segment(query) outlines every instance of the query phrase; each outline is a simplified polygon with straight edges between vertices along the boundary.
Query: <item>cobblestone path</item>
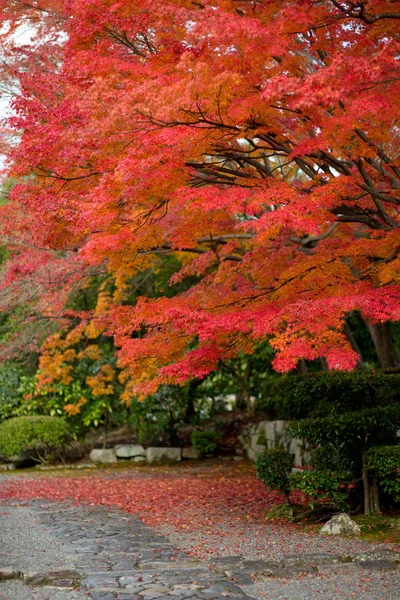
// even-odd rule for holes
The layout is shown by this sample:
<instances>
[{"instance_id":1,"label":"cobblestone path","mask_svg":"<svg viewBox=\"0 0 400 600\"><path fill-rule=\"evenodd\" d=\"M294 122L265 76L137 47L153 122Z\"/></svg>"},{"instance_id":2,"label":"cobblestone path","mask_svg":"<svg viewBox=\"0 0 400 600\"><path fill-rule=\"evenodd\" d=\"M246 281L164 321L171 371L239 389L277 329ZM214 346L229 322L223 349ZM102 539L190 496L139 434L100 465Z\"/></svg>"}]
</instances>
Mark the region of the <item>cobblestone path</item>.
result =
<instances>
[{"instance_id":1,"label":"cobblestone path","mask_svg":"<svg viewBox=\"0 0 400 600\"><path fill-rule=\"evenodd\" d=\"M400 600L400 555L388 549L373 547L371 551L358 556L346 557L324 552L316 552L301 556L294 554L285 556L281 561L249 560L239 556L221 556L206 560L197 559L177 549L169 540L142 523L139 519L120 510L43 501L0 504L0 572L6 568L15 579L0 582L0 600L7 600L115 600L250 600L254 599L295 600L354 598L361 600Z\"/></svg>"},{"instance_id":2,"label":"cobblestone path","mask_svg":"<svg viewBox=\"0 0 400 600\"><path fill-rule=\"evenodd\" d=\"M108 510L97 507L78 507L66 504L46 503L41 502L26 502L20 518L34 520L62 544L63 569L56 565L42 572L33 572L31 567L20 576L20 581L0 582L0 599L17 600L10 595L16 587L7 591L6 586L24 586L26 597L18 591L19 598L29 597L29 586L38 589L47 590L46 598L52 599L51 590L62 589L79 589L94 600L182 600L186 599L211 600L226 598L233 600L247 600L252 598L226 577L211 570L208 565L178 550L170 543L136 518L117 510ZM18 511L18 507L10 507L7 511L9 519L13 510ZM7 562L7 554L2 548L2 563ZM23 569L14 561L15 574ZM45 549L37 548L38 552ZM37 531L33 534L38 537Z\"/></svg>"}]
</instances>

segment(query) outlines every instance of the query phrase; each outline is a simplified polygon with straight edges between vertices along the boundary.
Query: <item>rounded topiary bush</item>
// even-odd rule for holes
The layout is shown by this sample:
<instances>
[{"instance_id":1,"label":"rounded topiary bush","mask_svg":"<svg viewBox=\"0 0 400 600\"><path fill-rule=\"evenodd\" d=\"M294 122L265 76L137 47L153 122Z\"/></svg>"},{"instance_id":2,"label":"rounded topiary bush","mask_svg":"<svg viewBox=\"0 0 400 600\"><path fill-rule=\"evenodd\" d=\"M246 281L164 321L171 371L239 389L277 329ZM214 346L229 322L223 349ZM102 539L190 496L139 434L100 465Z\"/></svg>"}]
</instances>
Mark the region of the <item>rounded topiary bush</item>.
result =
<instances>
[{"instance_id":1,"label":"rounded topiary bush","mask_svg":"<svg viewBox=\"0 0 400 600\"><path fill-rule=\"evenodd\" d=\"M289 503L290 485L290 477L293 465L293 459L290 453L286 450L282 448L276 449L268 449L261 453L256 460L256 475L266 486L279 491L285 494L287 502Z\"/></svg>"},{"instance_id":2,"label":"rounded topiary bush","mask_svg":"<svg viewBox=\"0 0 400 600\"><path fill-rule=\"evenodd\" d=\"M29 453L32 458L40 460L45 460L48 458L53 458L52 451L63 448L71 440L71 433L68 423L64 420L57 417L43 416L23 416L9 419L0 424L0 454L8 458L18 455Z\"/></svg>"}]
</instances>

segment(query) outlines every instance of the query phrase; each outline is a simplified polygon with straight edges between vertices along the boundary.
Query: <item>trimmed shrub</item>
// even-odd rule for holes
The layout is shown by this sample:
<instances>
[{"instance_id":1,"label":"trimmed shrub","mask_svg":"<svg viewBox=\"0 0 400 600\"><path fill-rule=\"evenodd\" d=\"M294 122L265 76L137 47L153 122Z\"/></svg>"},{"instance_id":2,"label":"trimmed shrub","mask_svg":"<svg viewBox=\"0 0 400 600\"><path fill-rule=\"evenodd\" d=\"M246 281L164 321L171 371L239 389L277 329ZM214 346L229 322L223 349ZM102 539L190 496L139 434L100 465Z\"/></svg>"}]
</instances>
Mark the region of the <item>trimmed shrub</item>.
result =
<instances>
[{"instance_id":1,"label":"trimmed shrub","mask_svg":"<svg viewBox=\"0 0 400 600\"><path fill-rule=\"evenodd\" d=\"M289 497L290 491L290 477L293 466L293 459L290 453L284 449L268 449L259 455L256 461L256 475L266 486L284 493L286 497L287 503L290 503Z\"/></svg>"},{"instance_id":2,"label":"trimmed shrub","mask_svg":"<svg viewBox=\"0 0 400 600\"><path fill-rule=\"evenodd\" d=\"M396 373L367 372L365 373L332 373L304 378L299 384L295 392L297 397L307 403L311 396L315 403L313 411L308 418L291 422L286 431L291 438L301 438L311 452L314 467L323 472L348 472L352 481L362 481L365 513L380 512L377 471L371 468L368 474L365 453L375 446L394 444L398 443L397 432L400 426L400 375ZM388 487L396 485L385 480Z\"/></svg>"},{"instance_id":3,"label":"trimmed shrub","mask_svg":"<svg viewBox=\"0 0 400 600\"><path fill-rule=\"evenodd\" d=\"M380 485L383 491L392 497L396 501L400 501L400 445L392 446L378 446L370 448L366 453L366 464L369 471L375 472L378 476Z\"/></svg>"},{"instance_id":4,"label":"trimmed shrub","mask_svg":"<svg viewBox=\"0 0 400 600\"><path fill-rule=\"evenodd\" d=\"M309 408L308 414L303 416L328 416L328 414L340 414L344 411L349 411L380 406L390 406L397 405L400 401L400 373L387 373L380 371L362 371L360 372L332 372L305 376L298 379L294 391L293 402L297 405L302 405Z\"/></svg>"},{"instance_id":5,"label":"trimmed shrub","mask_svg":"<svg viewBox=\"0 0 400 600\"><path fill-rule=\"evenodd\" d=\"M295 375L281 375L279 376L270 376L263 387L263 396L257 401L257 411L265 414L269 421L279 419L285 420L306 418L312 411L314 403L312 395L305 402L303 397L297 397L296 392L299 385L303 380L305 376Z\"/></svg>"},{"instance_id":6,"label":"trimmed shrub","mask_svg":"<svg viewBox=\"0 0 400 600\"><path fill-rule=\"evenodd\" d=\"M39 460L43 460L55 450L64 447L71 438L70 429L68 423L64 420L57 417L41 416L34 416L30 417L18 417L9 419L3 422L0 426L0 454L9 458L16 455L20 455L29 452L33 456L37 453Z\"/></svg>"},{"instance_id":7,"label":"trimmed shrub","mask_svg":"<svg viewBox=\"0 0 400 600\"><path fill-rule=\"evenodd\" d=\"M194 448L201 456L214 453L217 449L218 445L218 442L221 438L221 433L214 431L193 431L191 435L191 441Z\"/></svg>"},{"instance_id":8,"label":"trimmed shrub","mask_svg":"<svg viewBox=\"0 0 400 600\"><path fill-rule=\"evenodd\" d=\"M311 497L312 501L309 503L312 509L317 502L322 503L328 503L342 511L347 510L348 506L347 500L348 496L345 483L346 475L341 473L330 471L317 471L308 470L300 472L295 472L290 475L290 487L292 491L298 490Z\"/></svg>"},{"instance_id":9,"label":"trimmed shrub","mask_svg":"<svg viewBox=\"0 0 400 600\"><path fill-rule=\"evenodd\" d=\"M23 409L25 404L20 388L24 375L23 369L17 364L10 362L5 362L0 365L0 423L8 418L19 415Z\"/></svg>"}]
</instances>

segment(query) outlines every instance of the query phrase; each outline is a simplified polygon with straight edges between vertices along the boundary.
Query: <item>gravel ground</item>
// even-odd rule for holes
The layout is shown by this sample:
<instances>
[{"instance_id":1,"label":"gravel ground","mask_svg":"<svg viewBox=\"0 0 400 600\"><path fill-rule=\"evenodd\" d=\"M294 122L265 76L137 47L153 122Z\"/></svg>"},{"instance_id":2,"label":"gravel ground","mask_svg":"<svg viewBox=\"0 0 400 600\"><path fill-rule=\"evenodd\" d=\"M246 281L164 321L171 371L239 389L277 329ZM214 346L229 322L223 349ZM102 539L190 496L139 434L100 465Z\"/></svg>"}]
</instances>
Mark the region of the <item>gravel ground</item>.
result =
<instances>
[{"instance_id":1,"label":"gravel ground","mask_svg":"<svg viewBox=\"0 0 400 600\"><path fill-rule=\"evenodd\" d=\"M195 530L188 533L177 531L169 525L164 525L161 530L177 547L202 558L219 557L230 555L241 555L247 560L280 560L289 554L294 554L300 557L314 553L327 553L342 556L358 556L372 551L397 548L392 544L373 544L356 539L339 538L305 534L279 525L250 523L244 528L233 523L226 522L220 524L218 531ZM254 585L241 585L248 595L263 600L310 600L314 599L335 600L400 600L400 571L364 569L352 564L341 564L333 566L318 566L319 575L302 575L295 578L285 579L270 578L254 579ZM235 577L234 570L231 576Z\"/></svg>"},{"instance_id":2,"label":"gravel ground","mask_svg":"<svg viewBox=\"0 0 400 600\"><path fill-rule=\"evenodd\" d=\"M256 582L253 586L243 586L245 590L256 598L272 600L353 600L400 600L400 578L399 573L361 573L355 567L342 571L336 570L327 575L323 574L317 577L305 576L290 580L272 580Z\"/></svg>"},{"instance_id":3,"label":"gravel ground","mask_svg":"<svg viewBox=\"0 0 400 600\"><path fill-rule=\"evenodd\" d=\"M166 535L179 547L202 558L215 556L238 555L251 559L281 560L286 554L306 554L322 552L326 552L343 556L351 556L370 551L375 548L400 550L399 546L395 544L380 544L372 543L355 538L346 538L327 536L311 535L281 524L258 523L238 524L227 519L221 522L216 530L200 529L194 529L187 533L184 531L175 529L172 525L164 525L158 530ZM196 517L201 523L201 516L197 513Z\"/></svg>"},{"instance_id":4,"label":"gravel ground","mask_svg":"<svg viewBox=\"0 0 400 600\"><path fill-rule=\"evenodd\" d=\"M0 568L10 567L27 575L32 575L36 573L73 568L70 560L65 557L63 551L63 544L53 536L49 534L39 521L36 514L27 507L11 507L0 506ZM85 594L75 591L26 587L22 580L14 581L0 581L0 600L87 600Z\"/></svg>"},{"instance_id":5,"label":"gravel ground","mask_svg":"<svg viewBox=\"0 0 400 600\"><path fill-rule=\"evenodd\" d=\"M89 600L85 594L74 591L66 590L53 590L37 588L28 588L21 582L2 582L0 589L0 599L3 600Z\"/></svg>"}]
</instances>

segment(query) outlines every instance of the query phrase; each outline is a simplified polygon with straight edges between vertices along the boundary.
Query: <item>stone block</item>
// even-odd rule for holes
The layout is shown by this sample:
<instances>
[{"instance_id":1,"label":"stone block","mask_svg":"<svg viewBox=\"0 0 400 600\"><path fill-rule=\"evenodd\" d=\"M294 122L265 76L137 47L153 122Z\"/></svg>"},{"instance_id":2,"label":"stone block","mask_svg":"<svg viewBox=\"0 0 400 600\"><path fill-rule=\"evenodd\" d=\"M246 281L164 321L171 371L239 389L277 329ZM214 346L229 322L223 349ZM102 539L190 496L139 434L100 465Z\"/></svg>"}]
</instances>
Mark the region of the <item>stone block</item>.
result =
<instances>
[{"instance_id":1,"label":"stone block","mask_svg":"<svg viewBox=\"0 0 400 600\"><path fill-rule=\"evenodd\" d=\"M144 456L137 456L133 458L133 461L136 463L141 463L146 462L146 457Z\"/></svg>"},{"instance_id":2,"label":"stone block","mask_svg":"<svg viewBox=\"0 0 400 600\"><path fill-rule=\"evenodd\" d=\"M182 458L185 459L198 459L200 455L199 454L199 453L195 448L191 447L184 447L186 448L182 448Z\"/></svg>"},{"instance_id":3,"label":"stone block","mask_svg":"<svg viewBox=\"0 0 400 600\"><path fill-rule=\"evenodd\" d=\"M271 421L266 423L265 424L265 436L268 443L268 447L272 448L276 447L276 444L278 440L276 436L276 421Z\"/></svg>"},{"instance_id":4,"label":"stone block","mask_svg":"<svg viewBox=\"0 0 400 600\"><path fill-rule=\"evenodd\" d=\"M90 453L89 457L92 462L98 463L109 464L117 462L117 457L114 449L93 449Z\"/></svg>"},{"instance_id":5,"label":"stone block","mask_svg":"<svg viewBox=\"0 0 400 600\"><path fill-rule=\"evenodd\" d=\"M182 452L181 448L161 447L149 447L146 451L146 456L147 460L150 464L155 463L170 463L177 462L181 461L182 456Z\"/></svg>"},{"instance_id":6,"label":"stone block","mask_svg":"<svg viewBox=\"0 0 400 600\"><path fill-rule=\"evenodd\" d=\"M288 422L284 420L275 420L273 421L261 421L256 424L252 423L245 426L241 431L237 439L241 445L244 453L250 460L255 461L260 454L267 448L272 449L279 447L284 447L293 455L296 466L308 466L310 463L310 453L302 440L291 440L286 434L286 429Z\"/></svg>"},{"instance_id":7,"label":"stone block","mask_svg":"<svg viewBox=\"0 0 400 600\"><path fill-rule=\"evenodd\" d=\"M278 437L282 437L284 435L288 422L284 420L276 420L275 422L274 420L275 426L275 433Z\"/></svg>"},{"instance_id":8,"label":"stone block","mask_svg":"<svg viewBox=\"0 0 400 600\"><path fill-rule=\"evenodd\" d=\"M127 444L125 445L118 445L114 447L115 452L117 457L123 459L128 459L133 458L139 456L145 456L146 452L143 446L139 444Z\"/></svg>"}]
</instances>

